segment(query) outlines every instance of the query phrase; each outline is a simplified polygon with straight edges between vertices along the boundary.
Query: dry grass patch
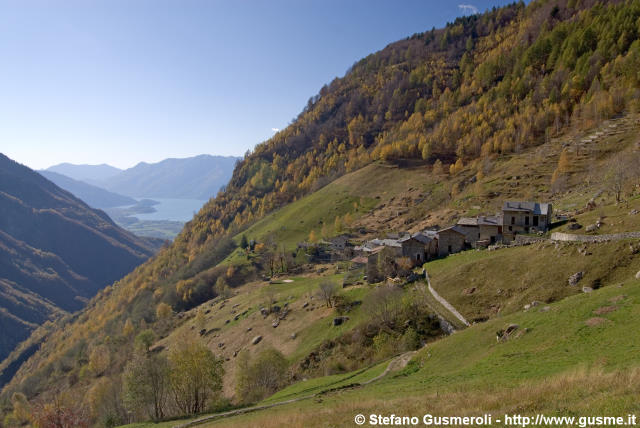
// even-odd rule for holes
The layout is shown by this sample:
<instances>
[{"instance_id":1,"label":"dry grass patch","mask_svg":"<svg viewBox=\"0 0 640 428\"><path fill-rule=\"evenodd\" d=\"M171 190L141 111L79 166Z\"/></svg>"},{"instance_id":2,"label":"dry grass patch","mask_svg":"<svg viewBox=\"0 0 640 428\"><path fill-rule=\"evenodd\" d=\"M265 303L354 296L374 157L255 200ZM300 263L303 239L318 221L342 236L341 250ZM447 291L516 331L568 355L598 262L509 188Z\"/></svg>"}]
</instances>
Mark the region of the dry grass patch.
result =
<instances>
[{"instance_id":1,"label":"dry grass patch","mask_svg":"<svg viewBox=\"0 0 640 428\"><path fill-rule=\"evenodd\" d=\"M532 415L538 413L553 415L585 416L598 414L615 415L625 415L638 410L637 395L640 391L640 368L608 372L598 367L580 368L542 380L525 382L515 387L481 386L473 388L461 387L453 391L437 392L391 399L373 398L365 391L351 391L333 394L318 400L312 400L213 422L203 426L208 427L224 426L230 428L252 426L259 426L263 428L290 427L352 427L355 414L391 414L422 417L425 413L442 416L478 416L489 412L496 417L505 414Z\"/></svg>"}]
</instances>

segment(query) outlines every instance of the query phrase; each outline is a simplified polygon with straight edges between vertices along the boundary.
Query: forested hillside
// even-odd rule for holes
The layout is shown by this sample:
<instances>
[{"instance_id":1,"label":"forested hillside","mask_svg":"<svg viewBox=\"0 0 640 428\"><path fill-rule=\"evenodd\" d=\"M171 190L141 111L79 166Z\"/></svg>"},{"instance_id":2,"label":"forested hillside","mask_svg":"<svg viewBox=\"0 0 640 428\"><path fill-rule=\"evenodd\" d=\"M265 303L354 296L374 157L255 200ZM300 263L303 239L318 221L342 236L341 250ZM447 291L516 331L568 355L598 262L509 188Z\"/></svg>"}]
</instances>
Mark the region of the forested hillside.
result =
<instances>
[{"instance_id":1,"label":"forested hillside","mask_svg":"<svg viewBox=\"0 0 640 428\"><path fill-rule=\"evenodd\" d=\"M117 227L103 212L94 210L40 175L0 154L0 327L1 331L0 358L5 359L18 343L27 338L30 332L39 325L66 312L77 311L102 288L126 274L153 254L157 244L137 237Z\"/></svg>"},{"instance_id":2,"label":"forested hillside","mask_svg":"<svg viewBox=\"0 0 640 428\"><path fill-rule=\"evenodd\" d=\"M246 243L238 239L246 229L275 210L312 194L340 177L377 161L400 168L420 166L420 179L437 178L438 201L457 208L464 191L487 175L498 181L506 171L495 167L501 160L515 159L564 136L588 130L603 120L624 113L637 113L640 107L640 0L612 1L604 4L589 0L539 0L527 6L521 2L483 14L459 18L445 28L415 34L355 63L346 75L321 88L291 125L257 147L238 164L228 185L189 222L173 244L120 281L102 291L79 316L38 330L47 337L40 351L25 363L4 393L5 400L12 392L21 391L29 398L49 398L62 386L78 398L89 390L106 395L119 388L124 367L135 352L134 336L151 328L158 337L166 337L184 317L171 315L173 311L180 313L246 283L289 257L280 242ZM384 183L378 183L378 190L360 202L351 194L354 213L372 209L377 198L386 204ZM265 258L236 264L229 257L239 244L245 252L265 253ZM108 369L91 374L89 354L109 353ZM529 187L519 193L550 192L553 182ZM556 182L567 170L564 164L557 174L547 174ZM351 215L350 207L340 207L340 215ZM324 223L314 218L313 228L321 229ZM317 201L313 208L331 210ZM538 153L541 164L550 160ZM481 194L488 200L496 194Z\"/></svg>"}]
</instances>

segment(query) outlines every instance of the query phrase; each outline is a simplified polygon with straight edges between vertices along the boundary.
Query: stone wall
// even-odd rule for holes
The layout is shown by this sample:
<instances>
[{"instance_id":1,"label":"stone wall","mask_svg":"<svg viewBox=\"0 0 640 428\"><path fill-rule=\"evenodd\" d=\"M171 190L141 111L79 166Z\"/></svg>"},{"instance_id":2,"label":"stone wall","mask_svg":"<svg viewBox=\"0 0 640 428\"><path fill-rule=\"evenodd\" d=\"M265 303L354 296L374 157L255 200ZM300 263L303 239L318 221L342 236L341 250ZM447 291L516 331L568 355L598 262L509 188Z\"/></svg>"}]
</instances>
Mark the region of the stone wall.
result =
<instances>
[{"instance_id":1,"label":"stone wall","mask_svg":"<svg viewBox=\"0 0 640 428\"><path fill-rule=\"evenodd\" d=\"M628 239L640 239L640 232L630 232L615 234L591 235L580 235L555 232L551 236L551 240L555 241L576 242L599 242L614 241Z\"/></svg>"}]
</instances>

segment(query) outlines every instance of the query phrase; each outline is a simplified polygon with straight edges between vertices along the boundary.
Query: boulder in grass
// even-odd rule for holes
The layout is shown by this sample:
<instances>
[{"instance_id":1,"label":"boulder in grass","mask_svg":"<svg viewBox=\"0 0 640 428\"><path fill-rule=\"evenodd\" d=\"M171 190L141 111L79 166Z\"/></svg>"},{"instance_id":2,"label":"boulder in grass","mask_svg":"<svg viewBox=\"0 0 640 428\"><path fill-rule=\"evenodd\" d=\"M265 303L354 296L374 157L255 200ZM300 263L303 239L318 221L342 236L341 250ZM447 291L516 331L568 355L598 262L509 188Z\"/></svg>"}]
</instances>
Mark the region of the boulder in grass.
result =
<instances>
[{"instance_id":1,"label":"boulder in grass","mask_svg":"<svg viewBox=\"0 0 640 428\"><path fill-rule=\"evenodd\" d=\"M255 336L252 340L252 344L255 345L259 343L262 339L262 336Z\"/></svg>"},{"instance_id":2,"label":"boulder in grass","mask_svg":"<svg viewBox=\"0 0 640 428\"><path fill-rule=\"evenodd\" d=\"M349 317L344 316L340 316L333 319L333 326L339 326L343 324L345 322L349 320Z\"/></svg>"},{"instance_id":3,"label":"boulder in grass","mask_svg":"<svg viewBox=\"0 0 640 428\"><path fill-rule=\"evenodd\" d=\"M569 277L568 282L570 286L574 286L583 278L584 274L584 272L580 271L581 272L577 272Z\"/></svg>"}]
</instances>

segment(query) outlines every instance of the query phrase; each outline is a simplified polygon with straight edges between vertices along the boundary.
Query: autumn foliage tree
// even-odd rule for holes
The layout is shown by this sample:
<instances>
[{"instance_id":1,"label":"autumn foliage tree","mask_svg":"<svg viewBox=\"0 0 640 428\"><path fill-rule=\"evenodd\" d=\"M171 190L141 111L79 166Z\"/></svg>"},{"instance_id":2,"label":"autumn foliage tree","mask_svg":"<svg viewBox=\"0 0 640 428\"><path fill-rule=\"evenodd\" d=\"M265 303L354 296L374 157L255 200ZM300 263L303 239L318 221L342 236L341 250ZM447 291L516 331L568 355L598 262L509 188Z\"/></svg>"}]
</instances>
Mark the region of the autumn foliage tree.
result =
<instances>
[{"instance_id":1,"label":"autumn foliage tree","mask_svg":"<svg viewBox=\"0 0 640 428\"><path fill-rule=\"evenodd\" d=\"M169 355L169 362L170 366L169 379L174 400L176 405L183 414L196 414L205 410L209 401L217 396L222 389L222 379L224 372L221 359L217 358L206 346L194 340L187 340L173 348Z\"/></svg>"}]
</instances>

